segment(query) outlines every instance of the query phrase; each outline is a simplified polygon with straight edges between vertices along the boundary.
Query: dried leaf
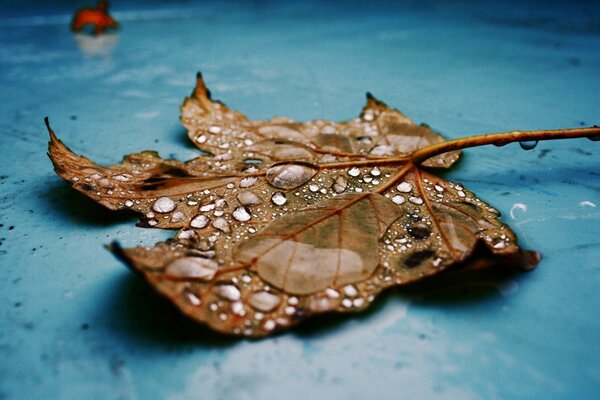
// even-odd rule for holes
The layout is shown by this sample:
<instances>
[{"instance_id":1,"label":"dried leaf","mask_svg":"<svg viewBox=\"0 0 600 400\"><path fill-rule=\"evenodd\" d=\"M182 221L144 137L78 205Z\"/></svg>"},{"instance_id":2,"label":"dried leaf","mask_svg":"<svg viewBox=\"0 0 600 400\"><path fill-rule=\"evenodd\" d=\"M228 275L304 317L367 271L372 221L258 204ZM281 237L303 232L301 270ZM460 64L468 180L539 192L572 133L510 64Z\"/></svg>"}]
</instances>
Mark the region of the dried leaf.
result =
<instances>
[{"instance_id":1,"label":"dried leaf","mask_svg":"<svg viewBox=\"0 0 600 400\"><path fill-rule=\"evenodd\" d=\"M98 1L97 7L84 7L76 11L71 22L71 30L74 32L79 32L89 27L93 29L91 34L96 35L102 34L107 29L118 29L118 24L114 18L109 15L108 11L109 3L106 1Z\"/></svg>"},{"instance_id":2,"label":"dried leaf","mask_svg":"<svg viewBox=\"0 0 600 400\"><path fill-rule=\"evenodd\" d=\"M429 127L414 124L408 117L370 96L359 118L339 123L318 120L301 123L280 117L267 121L254 121L212 99L199 74L195 91L183 103L181 119L191 140L206 154L184 163L160 158L157 153L148 151L127 156L121 164L103 168L72 152L59 141L50 128L49 152L57 173L79 191L110 209L130 209L141 213L143 226L179 229L175 239L149 248L122 249L114 244L113 251L186 314L222 333L261 336L293 325L309 316L332 311L344 312L362 310L385 288L410 283L460 264L473 269L486 268L493 262L531 269L539 259L537 253L521 251L513 232L498 219L499 213L462 186L437 177L419 166L449 168L460 156L458 149L480 144L546 137L538 132L515 132L447 142ZM556 138L598 133L591 128L576 131L556 131ZM488 256L469 259L477 246L485 246Z\"/></svg>"}]
</instances>

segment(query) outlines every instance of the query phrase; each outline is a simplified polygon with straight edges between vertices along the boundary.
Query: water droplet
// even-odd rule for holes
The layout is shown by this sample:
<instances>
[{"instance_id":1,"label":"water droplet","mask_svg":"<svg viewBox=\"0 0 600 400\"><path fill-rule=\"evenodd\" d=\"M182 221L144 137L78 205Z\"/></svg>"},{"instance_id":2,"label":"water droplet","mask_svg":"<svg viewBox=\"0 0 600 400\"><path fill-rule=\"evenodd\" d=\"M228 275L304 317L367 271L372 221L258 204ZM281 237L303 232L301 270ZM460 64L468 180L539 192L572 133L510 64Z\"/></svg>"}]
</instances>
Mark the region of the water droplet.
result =
<instances>
[{"instance_id":1,"label":"water droplet","mask_svg":"<svg viewBox=\"0 0 600 400\"><path fill-rule=\"evenodd\" d=\"M327 297L313 297L311 301L309 306L312 311L317 312L325 312L330 310L333 308L333 304L331 300Z\"/></svg>"},{"instance_id":2,"label":"water droplet","mask_svg":"<svg viewBox=\"0 0 600 400\"><path fill-rule=\"evenodd\" d=\"M408 228L407 230L409 234L413 237L418 240L422 240L426 239L430 236L432 232L431 231L427 226L422 224L418 224Z\"/></svg>"},{"instance_id":3,"label":"water droplet","mask_svg":"<svg viewBox=\"0 0 600 400\"><path fill-rule=\"evenodd\" d=\"M373 177L369 176L365 176L363 179L364 182L368 183L372 181L373 179Z\"/></svg>"},{"instance_id":4,"label":"water droplet","mask_svg":"<svg viewBox=\"0 0 600 400\"><path fill-rule=\"evenodd\" d=\"M438 185L434 185L435 190L439 192L443 192L444 190L444 188L442 186Z\"/></svg>"},{"instance_id":5,"label":"water droplet","mask_svg":"<svg viewBox=\"0 0 600 400\"><path fill-rule=\"evenodd\" d=\"M213 221L212 226L224 232L225 233L229 233L230 229L229 224L225 218L220 217Z\"/></svg>"},{"instance_id":6,"label":"water droplet","mask_svg":"<svg viewBox=\"0 0 600 400\"><path fill-rule=\"evenodd\" d=\"M213 290L215 294L222 298L227 300L234 301L240 300L241 296L241 292L235 285L229 284L223 284L214 287Z\"/></svg>"},{"instance_id":7,"label":"water droplet","mask_svg":"<svg viewBox=\"0 0 600 400\"><path fill-rule=\"evenodd\" d=\"M134 204L132 200L126 200L124 204L125 204L126 207L132 207Z\"/></svg>"},{"instance_id":8,"label":"water droplet","mask_svg":"<svg viewBox=\"0 0 600 400\"><path fill-rule=\"evenodd\" d=\"M414 204L419 205L423 204L423 199L421 197L415 196L410 196L409 199L410 202Z\"/></svg>"},{"instance_id":9,"label":"water droplet","mask_svg":"<svg viewBox=\"0 0 600 400\"><path fill-rule=\"evenodd\" d=\"M213 134L217 134L221 133L222 129L220 126L219 126L214 125L209 127L208 131Z\"/></svg>"},{"instance_id":10,"label":"water droplet","mask_svg":"<svg viewBox=\"0 0 600 400\"><path fill-rule=\"evenodd\" d=\"M311 184L310 186L309 184L309 190L312 192L317 192L319 190L319 186L315 184Z\"/></svg>"},{"instance_id":11,"label":"water droplet","mask_svg":"<svg viewBox=\"0 0 600 400\"><path fill-rule=\"evenodd\" d=\"M238 192L237 198L239 202L243 205L248 206L257 205L261 203L262 203L262 201L257 195L250 191L243 191L239 193Z\"/></svg>"},{"instance_id":12,"label":"water droplet","mask_svg":"<svg viewBox=\"0 0 600 400\"><path fill-rule=\"evenodd\" d=\"M271 331L272 330L276 327L276 323L274 320L268 319L269 320L265 320L262 326L263 330L267 331Z\"/></svg>"},{"instance_id":13,"label":"water droplet","mask_svg":"<svg viewBox=\"0 0 600 400\"><path fill-rule=\"evenodd\" d=\"M178 212L174 212L171 217L171 221L176 222L177 222L181 221L185 219L185 217L184 213L177 211Z\"/></svg>"},{"instance_id":14,"label":"water droplet","mask_svg":"<svg viewBox=\"0 0 600 400\"><path fill-rule=\"evenodd\" d=\"M212 203L210 204L209 204L201 206L199 210L202 212L206 212L214 209L216 204Z\"/></svg>"},{"instance_id":15,"label":"water droplet","mask_svg":"<svg viewBox=\"0 0 600 400\"><path fill-rule=\"evenodd\" d=\"M200 135L196 137L196 141L201 144L205 143L207 141L207 137L204 135Z\"/></svg>"},{"instance_id":16,"label":"water droplet","mask_svg":"<svg viewBox=\"0 0 600 400\"><path fill-rule=\"evenodd\" d=\"M346 298L342 300L342 306L346 308L351 308L352 306L352 300L348 298Z\"/></svg>"},{"instance_id":17,"label":"water droplet","mask_svg":"<svg viewBox=\"0 0 600 400\"><path fill-rule=\"evenodd\" d=\"M299 303L299 301L297 297L293 296L288 298L288 304L293 305L298 305Z\"/></svg>"},{"instance_id":18,"label":"water droplet","mask_svg":"<svg viewBox=\"0 0 600 400\"><path fill-rule=\"evenodd\" d=\"M200 229L204 228L208 225L209 221L208 217L204 215L196 215L190 222L190 226L194 228Z\"/></svg>"},{"instance_id":19,"label":"water droplet","mask_svg":"<svg viewBox=\"0 0 600 400\"><path fill-rule=\"evenodd\" d=\"M345 177L341 176L337 176L334 181L334 183L332 187L335 192L337 193L341 193L345 191L347 186L347 180Z\"/></svg>"},{"instance_id":20,"label":"water droplet","mask_svg":"<svg viewBox=\"0 0 600 400\"><path fill-rule=\"evenodd\" d=\"M174 201L168 197L162 197L157 200L154 203L152 207L153 210L160 213L167 213L174 210L176 205L175 201Z\"/></svg>"},{"instance_id":21,"label":"water droplet","mask_svg":"<svg viewBox=\"0 0 600 400\"><path fill-rule=\"evenodd\" d=\"M521 141L519 142L520 146L523 150L528 150L526 151L532 150L537 146L538 142L537 140L535 141Z\"/></svg>"},{"instance_id":22,"label":"water droplet","mask_svg":"<svg viewBox=\"0 0 600 400\"><path fill-rule=\"evenodd\" d=\"M218 268L218 264L214 261L209 259L197 257L183 257L177 259L169 264L166 268L165 273L169 275L180 277L200 279L206 281L212 280Z\"/></svg>"},{"instance_id":23,"label":"water droplet","mask_svg":"<svg viewBox=\"0 0 600 400\"><path fill-rule=\"evenodd\" d=\"M461 190L460 189L457 193L458 196L460 197L464 197L466 196L465 192L464 192Z\"/></svg>"},{"instance_id":24,"label":"water droplet","mask_svg":"<svg viewBox=\"0 0 600 400\"><path fill-rule=\"evenodd\" d=\"M359 307L363 306L365 301L364 298L358 297L360 298L355 298L353 301L353 306L358 308Z\"/></svg>"},{"instance_id":25,"label":"water droplet","mask_svg":"<svg viewBox=\"0 0 600 400\"><path fill-rule=\"evenodd\" d=\"M374 120L374 115L371 113L365 113L363 116L363 118L364 120L369 122Z\"/></svg>"},{"instance_id":26,"label":"water droplet","mask_svg":"<svg viewBox=\"0 0 600 400\"><path fill-rule=\"evenodd\" d=\"M147 221L147 224L150 226L155 226L159 223L154 219L151 219Z\"/></svg>"},{"instance_id":27,"label":"water droplet","mask_svg":"<svg viewBox=\"0 0 600 400\"><path fill-rule=\"evenodd\" d=\"M348 175L353 176L351 177L356 177L360 175L360 169L356 167L354 167L349 170L348 171Z\"/></svg>"},{"instance_id":28,"label":"water droplet","mask_svg":"<svg viewBox=\"0 0 600 400\"><path fill-rule=\"evenodd\" d=\"M354 297L357 296L358 292L355 286L351 285L348 285L344 287L343 290L346 295L350 297Z\"/></svg>"},{"instance_id":29,"label":"water droplet","mask_svg":"<svg viewBox=\"0 0 600 400\"><path fill-rule=\"evenodd\" d=\"M213 214L218 217L222 216L223 214L224 216L224 211L222 210L215 210Z\"/></svg>"},{"instance_id":30,"label":"water droplet","mask_svg":"<svg viewBox=\"0 0 600 400\"><path fill-rule=\"evenodd\" d=\"M235 314L240 316L244 316L246 313L244 306L244 304L240 301L234 301L231 305L231 311Z\"/></svg>"},{"instance_id":31,"label":"water droplet","mask_svg":"<svg viewBox=\"0 0 600 400\"><path fill-rule=\"evenodd\" d=\"M285 164L281 165L277 165L268 169L266 173L266 177L268 181L272 186L283 189L292 189L300 186L307 182L317 173L317 169L306 164Z\"/></svg>"},{"instance_id":32,"label":"water droplet","mask_svg":"<svg viewBox=\"0 0 600 400\"><path fill-rule=\"evenodd\" d=\"M233 211L232 216L237 220L243 222L245 222L251 219L251 215L248 212L245 207L242 206L237 208Z\"/></svg>"},{"instance_id":33,"label":"water droplet","mask_svg":"<svg viewBox=\"0 0 600 400\"><path fill-rule=\"evenodd\" d=\"M183 291L183 295L184 299L192 305L197 306L201 304L201 299L194 293L186 289L186 290Z\"/></svg>"},{"instance_id":34,"label":"water droplet","mask_svg":"<svg viewBox=\"0 0 600 400\"><path fill-rule=\"evenodd\" d=\"M381 172L376 166L375 168L374 168L370 171L371 175L376 176L380 176Z\"/></svg>"},{"instance_id":35,"label":"water droplet","mask_svg":"<svg viewBox=\"0 0 600 400\"><path fill-rule=\"evenodd\" d=\"M279 206L284 205L287 201L287 199L284 193L280 192L277 192L272 195L271 200L273 203Z\"/></svg>"},{"instance_id":36,"label":"water droplet","mask_svg":"<svg viewBox=\"0 0 600 400\"><path fill-rule=\"evenodd\" d=\"M327 288L325 291L325 292L327 295L329 297L333 299L339 298L340 295L339 292L332 288Z\"/></svg>"},{"instance_id":37,"label":"water droplet","mask_svg":"<svg viewBox=\"0 0 600 400\"><path fill-rule=\"evenodd\" d=\"M405 198L401 195L394 195L391 200L396 204L398 204L399 205L404 203L405 202Z\"/></svg>"},{"instance_id":38,"label":"water droplet","mask_svg":"<svg viewBox=\"0 0 600 400\"><path fill-rule=\"evenodd\" d=\"M258 179L255 177L245 177L247 178L243 178L240 182L240 187L245 188L251 187L252 186L257 183Z\"/></svg>"},{"instance_id":39,"label":"water droplet","mask_svg":"<svg viewBox=\"0 0 600 400\"><path fill-rule=\"evenodd\" d=\"M406 193L410 192L412 189L412 184L406 181L401 183L397 186L397 190L401 192Z\"/></svg>"}]
</instances>

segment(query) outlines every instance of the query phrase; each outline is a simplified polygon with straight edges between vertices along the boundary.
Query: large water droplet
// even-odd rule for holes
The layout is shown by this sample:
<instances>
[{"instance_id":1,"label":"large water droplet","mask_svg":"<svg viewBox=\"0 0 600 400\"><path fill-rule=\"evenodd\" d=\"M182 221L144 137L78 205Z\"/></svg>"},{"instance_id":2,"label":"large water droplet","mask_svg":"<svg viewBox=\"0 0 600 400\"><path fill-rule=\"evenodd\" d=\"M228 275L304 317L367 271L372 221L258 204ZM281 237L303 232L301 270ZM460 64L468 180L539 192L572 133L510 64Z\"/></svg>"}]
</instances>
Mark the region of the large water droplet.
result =
<instances>
[{"instance_id":1,"label":"large water droplet","mask_svg":"<svg viewBox=\"0 0 600 400\"><path fill-rule=\"evenodd\" d=\"M285 164L281 165L277 165L268 169L266 175L267 180L272 186L283 189L292 189L300 186L309 181L317 172L317 168L311 166L306 164Z\"/></svg>"},{"instance_id":2,"label":"large water droplet","mask_svg":"<svg viewBox=\"0 0 600 400\"><path fill-rule=\"evenodd\" d=\"M160 213L167 213L174 210L176 205L175 201L174 201L168 197L162 197L157 200L154 203L152 207L153 210Z\"/></svg>"},{"instance_id":3,"label":"large water droplet","mask_svg":"<svg viewBox=\"0 0 600 400\"><path fill-rule=\"evenodd\" d=\"M249 298L249 304L254 308L260 311L265 312L270 312L278 306L280 302L280 298L274 294L264 291L252 293Z\"/></svg>"},{"instance_id":4,"label":"large water droplet","mask_svg":"<svg viewBox=\"0 0 600 400\"><path fill-rule=\"evenodd\" d=\"M207 281L213 278L218 268L218 264L214 261L209 259L197 257L183 257L175 260L168 265L165 271L166 274L174 276L199 279Z\"/></svg>"},{"instance_id":5,"label":"large water droplet","mask_svg":"<svg viewBox=\"0 0 600 400\"><path fill-rule=\"evenodd\" d=\"M537 146L538 142L537 140L535 141L521 141L519 142L520 146L523 150L528 150L526 151L532 150Z\"/></svg>"}]
</instances>

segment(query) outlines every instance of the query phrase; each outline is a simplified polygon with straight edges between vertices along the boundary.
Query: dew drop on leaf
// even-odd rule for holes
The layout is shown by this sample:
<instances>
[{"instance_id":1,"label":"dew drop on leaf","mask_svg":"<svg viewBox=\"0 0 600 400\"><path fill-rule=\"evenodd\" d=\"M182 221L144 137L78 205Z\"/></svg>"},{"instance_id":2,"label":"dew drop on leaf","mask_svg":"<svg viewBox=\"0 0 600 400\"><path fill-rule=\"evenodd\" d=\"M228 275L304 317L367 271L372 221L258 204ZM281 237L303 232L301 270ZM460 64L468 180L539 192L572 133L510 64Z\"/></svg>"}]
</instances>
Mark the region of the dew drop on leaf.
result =
<instances>
[{"instance_id":1,"label":"dew drop on leaf","mask_svg":"<svg viewBox=\"0 0 600 400\"><path fill-rule=\"evenodd\" d=\"M317 172L317 168L311 166L306 164L296 164L293 163L289 164L277 165L268 169L266 174L267 181L274 187L282 189L294 189L308 182Z\"/></svg>"},{"instance_id":2,"label":"dew drop on leaf","mask_svg":"<svg viewBox=\"0 0 600 400\"><path fill-rule=\"evenodd\" d=\"M176 205L175 201L168 197L161 197L155 201L152 207L153 210L160 213L167 213L174 210Z\"/></svg>"},{"instance_id":3,"label":"dew drop on leaf","mask_svg":"<svg viewBox=\"0 0 600 400\"><path fill-rule=\"evenodd\" d=\"M209 259L197 257L183 257L175 260L168 265L165 272L169 275L180 277L200 279L208 281L213 278L218 268L217 263Z\"/></svg>"},{"instance_id":4,"label":"dew drop on leaf","mask_svg":"<svg viewBox=\"0 0 600 400\"><path fill-rule=\"evenodd\" d=\"M284 205L287 201L286 195L284 193L280 192L276 192L272 195L271 200L274 204L279 206Z\"/></svg>"}]
</instances>

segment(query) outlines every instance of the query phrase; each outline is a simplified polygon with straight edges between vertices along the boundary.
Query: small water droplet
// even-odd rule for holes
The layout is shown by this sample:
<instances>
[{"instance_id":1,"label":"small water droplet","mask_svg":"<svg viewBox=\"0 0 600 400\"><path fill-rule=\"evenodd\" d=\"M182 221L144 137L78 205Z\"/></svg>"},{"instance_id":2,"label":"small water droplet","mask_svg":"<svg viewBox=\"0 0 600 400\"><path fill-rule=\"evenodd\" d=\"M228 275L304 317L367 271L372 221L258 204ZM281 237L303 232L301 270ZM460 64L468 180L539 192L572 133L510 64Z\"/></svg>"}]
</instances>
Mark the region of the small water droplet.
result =
<instances>
[{"instance_id":1,"label":"small water droplet","mask_svg":"<svg viewBox=\"0 0 600 400\"><path fill-rule=\"evenodd\" d=\"M401 183L397 186L397 190L401 192L406 193L410 192L412 189L412 184L406 181Z\"/></svg>"},{"instance_id":2,"label":"small water droplet","mask_svg":"<svg viewBox=\"0 0 600 400\"><path fill-rule=\"evenodd\" d=\"M428 238L431 234L432 233L430 229L426 226L422 224L418 224L408 228L407 230L409 234L413 237L418 240L423 240Z\"/></svg>"},{"instance_id":3,"label":"small water droplet","mask_svg":"<svg viewBox=\"0 0 600 400\"><path fill-rule=\"evenodd\" d=\"M460 190L457 193L458 196L461 197L465 197L466 195L464 191Z\"/></svg>"},{"instance_id":4,"label":"small water droplet","mask_svg":"<svg viewBox=\"0 0 600 400\"><path fill-rule=\"evenodd\" d=\"M277 192L272 195L271 200L273 203L280 206L285 204L287 201L287 199L284 193L280 192Z\"/></svg>"},{"instance_id":5,"label":"small water droplet","mask_svg":"<svg viewBox=\"0 0 600 400\"><path fill-rule=\"evenodd\" d=\"M201 144L205 143L207 141L207 137L204 135L200 135L196 137L196 141Z\"/></svg>"},{"instance_id":6,"label":"small water droplet","mask_svg":"<svg viewBox=\"0 0 600 400\"><path fill-rule=\"evenodd\" d=\"M245 188L251 187L252 186L257 183L258 179L255 177L245 177L247 178L243 178L240 182L240 187Z\"/></svg>"},{"instance_id":7,"label":"small water droplet","mask_svg":"<svg viewBox=\"0 0 600 400\"><path fill-rule=\"evenodd\" d=\"M419 205L423 204L423 199L421 197L415 196L411 196L410 198L409 196L409 201L414 204Z\"/></svg>"},{"instance_id":8,"label":"small water droplet","mask_svg":"<svg viewBox=\"0 0 600 400\"><path fill-rule=\"evenodd\" d=\"M184 299L192 305L197 306L201 304L201 299L194 293L188 290L183 290L183 295Z\"/></svg>"},{"instance_id":9,"label":"small water droplet","mask_svg":"<svg viewBox=\"0 0 600 400\"><path fill-rule=\"evenodd\" d=\"M341 176L337 176L334 181L334 183L332 187L335 192L337 193L341 193L345 191L347 186L347 180L345 177Z\"/></svg>"},{"instance_id":10,"label":"small water droplet","mask_svg":"<svg viewBox=\"0 0 600 400\"><path fill-rule=\"evenodd\" d=\"M353 301L353 306L358 308L359 307L363 306L365 301L364 298L358 297L360 298L355 298Z\"/></svg>"},{"instance_id":11,"label":"small water droplet","mask_svg":"<svg viewBox=\"0 0 600 400\"><path fill-rule=\"evenodd\" d=\"M225 218L221 217L220 217L213 221L212 226L220 230L225 233L229 233L230 229L229 224Z\"/></svg>"},{"instance_id":12,"label":"small water droplet","mask_svg":"<svg viewBox=\"0 0 600 400\"><path fill-rule=\"evenodd\" d=\"M346 308L351 308L352 306L352 300L348 298L346 298L342 300L342 306Z\"/></svg>"},{"instance_id":13,"label":"small water droplet","mask_svg":"<svg viewBox=\"0 0 600 400\"><path fill-rule=\"evenodd\" d=\"M348 285L344 287L343 290L346 296L353 297L357 296L358 292L355 286L351 285Z\"/></svg>"},{"instance_id":14,"label":"small water droplet","mask_svg":"<svg viewBox=\"0 0 600 400\"><path fill-rule=\"evenodd\" d=\"M196 215L190 222L190 226L194 228L200 229L204 228L208 225L209 221L208 217L204 215Z\"/></svg>"},{"instance_id":15,"label":"small water droplet","mask_svg":"<svg viewBox=\"0 0 600 400\"><path fill-rule=\"evenodd\" d=\"M212 204L209 204L201 206L199 210L202 212L205 212L213 210L215 208L215 204L214 203L210 203Z\"/></svg>"},{"instance_id":16,"label":"small water droplet","mask_svg":"<svg viewBox=\"0 0 600 400\"><path fill-rule=\"evenodd\" d=\"M134 204L132 200L126 200L124 204L125 204L126 207L132 207Z\"/></svg>"},{"instance_id":17,"label":"small water droplet","mask_svg":"<svg viewBox=\"0 0 600 400\"><path fill-rule=\"evenodd\" d=\"M527 151L532 150L537 146L538 142L537 140L535 141L520 141L519 144L522 149Z\"/></svg>"},{"instance_id":18,"label":"small water droplet","mask_svg":"<svg viewBox=\"0 0 600 400\"><path fill-rule=\"evenodd\" d=\"M238 192L237 198L239 202L243 205L248 206L257 205L261 203L262 203L262 201L257 195L250 191L243 191L239 193Z\"/></svg>"},{"instance_id":19,"label":"small water droplet","mask_svg":"<svg viewBox=\"0 0 600 400\"><path fill-rule=\"evenodd\" d=\"M325 291L325 292L327 295L329 297L333 299L339 298L340 294L339 292L332 288L327 288Z\"/></svg>"},{"instance_id":20,"label":"small water droplet","mask_svg":"<svg viewBox=\"0 0 600 400\"><path fill-rule=\"evenodd\" d=\"M162 197L155 201L152 207L153 210L160 213L167 213L174 210L176 205L175 201L168 197Z\"/></svg>"},{"instance_id":21,"label":"small water droplet","mask_svg":"<svg viewBox=\"0 0 600 400\"><path fill-rule=\"evenodd\" d=\"M268 319L269 320L265 320L262 326L263 330L267 331L271 331L272 330L276 327L276 323L274 320Z\"/></svg>"},{"instance_id":22,"label":"small water droplet","mask_svg":"<svg viewBox=\"0 0 600 400\"><path fill-rule=\"evenodd\" d=\"M435 190L439 192L443 192L444 190L444 188L442 186L438 185L434 185Z\"/></svg>"},{"instance_id":23,"label":"small water droplet","mask_svg":"<svg viewBox=\"0 0 600 400\"><path fill-rule=\"evenodd\" d=\"M251 219L251 215L248 212L245 207L242 206L235 209L232 214L233 218L234 218L239 221L244 222L245 222Z\"/></svg>"},{"instance_id":24,"label":"small water droplet","mask_svg":"<svg viewBox=\"0 0 600 400\"><path fill-rule=\"evenodd\" d=\"M283 189L292 189L301 186L310 180L318 171L315 167L305 164L285 164L281 165L277 165L268 169L266 173L266 177L268 181L272 186Z\"/></svg>"},{"instance_id":25,"label":"small water droplet","mask_svg":"<svg viewBox=\"0 0 600 400\"><path fill-rule=\"evenodd\" d=\"M349 170L348 171L348 175L353 176L351 177L356 177L360 175L360 169L356 167L354 167Z\"/></svg>"},{"instance_id":26,"label":"small water droplet","mask_svg":"<svg viewBox=\"0 0 600 400\"><path fill-rule=\"evenodd\" d=\"M240 301L233 301L235 302L231 303L231 311L235 314L240 316L244 316L246 313L244 306L244 304Z\"/></svg>"},{"instance_id":27,"label":"small water droplet","mask_svg":"<svg viewBox=\"0 0 600 400\"><path fill-rule=\"evenodd\" d=\"M214 125L209 127L208 131L213 134L217 134L221 133L222 129L220 126L219 126Z\"/></svg>"},{"instance_id":28,"label":"small water droplet","mask_svg":"<svg viewBox=\"0 0 600 400\"><path fill-rule=\"evenodd\" d=\"M309 184L309 190L312 192L317 192L319 190L319 186L315 184L311 184L310 186Z\"/></svg>"},{"instance_id":29,"label":"small water droplet","mask_svg":"<svg viewBox=\"0 0 600 400\"><path fill-rule=\"evenodd\" d=\"M220 297L227 300L234 301L240 300L241 296L241 292L235 285L229 284L223 284L214 287L213 291Z\"/></svg>"},{"instance_id":30,"label":"small water droplet","mask_svg":"<svg viewBox=\"0 0 600 400\"><path fill-rule=\"evenodd\" d=\"M185 217L184 213L177 211L178 212L174 212L171 217L171 221L176 222L177 222L181 221L185 219Z\"/></svg>"},{"instance_id":31,"label":"small water droplet","mask_svg":"<svg viewBox=\"0 0 600 400\"><path fill-rule=\"evenodd\" d=\"M401 195L394 195L391 200L396 204L398 204L399 205L404 203L405 202L405 198Z\"/></svg>"},{"instance_id":32,"label":"small water droplet","mask_svg":"<svg viewBox=\"0 0 600 400\"><path fill-rule=\"evenodd\" d=\"M380 176L381 172L376 166L375 168L374 168L370 171L371 175L376 176Z\"/></svg>"}]
</instances>

